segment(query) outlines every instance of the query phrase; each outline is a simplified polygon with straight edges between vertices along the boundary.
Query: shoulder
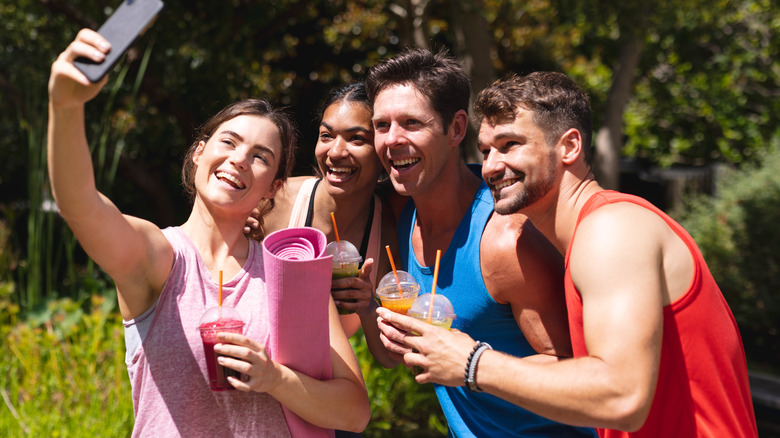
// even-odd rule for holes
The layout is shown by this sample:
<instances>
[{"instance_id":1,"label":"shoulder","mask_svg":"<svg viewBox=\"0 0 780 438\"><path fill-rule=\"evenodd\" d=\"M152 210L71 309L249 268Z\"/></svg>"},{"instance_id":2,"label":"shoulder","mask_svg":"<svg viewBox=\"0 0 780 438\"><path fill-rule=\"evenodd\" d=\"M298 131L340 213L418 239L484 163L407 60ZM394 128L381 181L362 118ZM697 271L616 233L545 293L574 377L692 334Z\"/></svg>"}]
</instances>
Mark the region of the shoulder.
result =
<instances>
[{"instance_id":1,"label":"shoulder","mask_svg":"<svg viewBox=\"0 0 780 438\"><path fill-rule=\"evenodd\" d=\"M287 227L291 216L296 199L303 183L313 177L305 176L301 177L296 177L288 178L279 190L274 197L274 207L263 219L264 226L266 234Z\"/></svg>"},{"instance_id":2,"label":"shoulder","mask_svg":"<svg viewBox=\"0 0 780 438\"><path fill-rule=\"evenodd\" d=\"M486 286L492 297L501 303L512 303L528 295L516 291L530 289L547 288L550 284L559 282L563 276L563 257L548 240L538 231L528 219L521 215L502 216L494 213L490 218L484 232L481 244L481 264Z\"/></svg>"},{"instance_id":3,"label":"shoulder","mask_svg":"<svg viewBox=\"0 0 780 438\"><path fill-rule=\"evenodd\" d=\"M631 202L617 202L602 206L588 214L580 222L570 244L568 264L573 279L579 290L586 279L592 279L597 283L609 278L620 278L628 276L636 276L638 272L647 273L653 271L648 267L661 265L665 241L672 236L671 229L661 216L649 209Z\"/></svg>"},{"instance_id":4,"label":"shoulder","mask_svg":"<svg viewBox=\"0 0 780 438\"><path fill-rule=\"evenodd\" d=\"M283 197L285 199L289 199L294 200L300 190L302 186L307 180L311 180L316 178L309 176L299 176L297 177L292 177L287 179L280 189L275 198Z\"/></svg>"},{"instance_id":5,"label":"shoulder","mask_svg":"<svg viewBox=\"0 0 780 438\"><path fill-rule=\"evenodd\" d=\"M632 202L614 202L602 206L587 214L580 222L577 227L572 246L577 242L586 242L590 245L594 245L599 242L607 242L626 239L642 241L655 238L668 227L664 219L655 212L645 207Z\"/></svg>"}]
</instances>

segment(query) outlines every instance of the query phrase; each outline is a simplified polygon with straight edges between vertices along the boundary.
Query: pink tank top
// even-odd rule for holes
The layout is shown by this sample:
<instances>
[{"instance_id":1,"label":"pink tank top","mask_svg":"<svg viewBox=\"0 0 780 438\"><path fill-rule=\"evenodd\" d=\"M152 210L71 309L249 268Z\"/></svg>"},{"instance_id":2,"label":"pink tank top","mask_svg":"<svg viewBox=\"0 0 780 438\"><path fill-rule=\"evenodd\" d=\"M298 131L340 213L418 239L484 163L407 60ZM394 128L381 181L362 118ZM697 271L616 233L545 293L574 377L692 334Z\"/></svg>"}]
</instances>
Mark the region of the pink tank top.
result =
<instances>
[{"instance_id":1,"label":"pink tank top","mask_svg":"<svg viewBox=\"0 0 780 438\"><path fill-rule=\"evenodd\" d=\"M140 347L133 356L128 368L132 389L135 420L133 436L186 436L286 437L290 435L280 404L266 393L233 391L211 392L207 378L206 363L198 327L200 317L206 309L217 305L218 287L203 263L195 247L179 227L162 230L174 249L174 261L172 270L151 316L152 321ZM245 335L265 344L269 334L265 281L261 245L251 239L249 253L243 269L235 277L223 283L223 304L235 307L246 321ZM133 325L136 321L127 321L125 325Z\"/></svg>"},{"instance_id":2,"label":"pink tank top","mask_svg":"<svg viewBox=\"0 0 780 438\"><path fill-rule=\"evenodd\" d=\"M597 428L599 436L608 438L629 437L713 437L752 438L758 436L749 385L745 354L736 322L724 298L692 237L677 222L642 198L613 191L602 191L589 198L580 213L577 224L588 214L607 203L630 202L644 207L660 216L688 246L695 263L694 277L688 291L676 301L663 308L663 329L660 366L656 390L649 414L642 428L632 433ZM568 267L571 245L566 255L565 290L574 357L588 356L583 331L583 304Z\"/></svg>"}]
</instances>

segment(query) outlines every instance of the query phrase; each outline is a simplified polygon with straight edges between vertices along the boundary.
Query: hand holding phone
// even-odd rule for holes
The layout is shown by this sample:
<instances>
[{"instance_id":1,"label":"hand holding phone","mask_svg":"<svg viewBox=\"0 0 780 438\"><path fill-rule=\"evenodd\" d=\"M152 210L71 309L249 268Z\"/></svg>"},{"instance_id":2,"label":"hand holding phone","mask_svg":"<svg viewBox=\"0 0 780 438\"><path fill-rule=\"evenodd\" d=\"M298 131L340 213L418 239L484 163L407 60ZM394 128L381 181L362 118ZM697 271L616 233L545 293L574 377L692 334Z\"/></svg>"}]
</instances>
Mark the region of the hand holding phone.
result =
<instances>
[{"instance_id":1,"label":"hand holding phone","mask_svg":"<svg viewBox=\"0 0 780 438\"><path fill-rule=\"evenodd\" d=\"M97 83L112 69L134 41L151 25L165 4L160 0L123 0L121 4L116 10L98 30L97 32L111 43L112 48L100 64L84 58L75 59L74 64L92 83Z\"/></svg>"}]
</instances>

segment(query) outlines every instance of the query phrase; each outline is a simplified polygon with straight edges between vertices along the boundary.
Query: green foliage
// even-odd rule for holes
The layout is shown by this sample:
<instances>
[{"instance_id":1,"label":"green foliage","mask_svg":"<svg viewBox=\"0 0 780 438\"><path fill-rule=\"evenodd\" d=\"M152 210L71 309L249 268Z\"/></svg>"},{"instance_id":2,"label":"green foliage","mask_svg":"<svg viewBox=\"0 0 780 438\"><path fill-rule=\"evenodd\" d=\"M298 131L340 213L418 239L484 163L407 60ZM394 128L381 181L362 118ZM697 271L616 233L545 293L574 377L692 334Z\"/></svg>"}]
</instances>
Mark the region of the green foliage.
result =
<instances>
[{"instance_id":1,"label":"green foliage","mask_svg":"<svg viewBox=\"0 0 780 438\"><path fill-rule=\"evenodd\" d=\"M401 436L414 438L433 437L440 437L447 434L447 426L437 398L431 384L421 385L415 382L413 372L407 368L400 365L392 369L385 369L374 360L366 345L361 331L350 340L360 363L370 399L372 414L371 420L363 435L367 438L389 438Z\"/></svg>"},{"instance_id":2,"label":"green foliage","mask_svg":"<svg viewBox=\"0 0 780 438\"><path fill-rule=\"evenodd\" d=\"M42 311L26 322L7 325L5 319L0 326L0 372L4 377L0 386L3 403L1 407L0 428L7 437L28 436L82 436L127 437L134 421L129 381L124 361L124 341L121 321L116 310L115 291L106 289L103 295L93 296L88 306L92 310L85 312L82 305L68 299L50 301ZM0 295L0 305L8 300Z\"/></svg>"},{"instance_id":3,"label":"green foliage","mask_svg":"<svg viewBox=\"0 0 780 438\"><path fill-rule=\"evenodd\" d=\"M629 105L625 129L626 138L625 155L644 158L667 166L674 163L701 164L714 162L737 163L750 160L775 133L777 123L773 119L780 109L780 67L777 63L777 49L780 45L780 23L771 0L742 0L737 2L718 1L696 8L669 8L649 34L634 97Z\"/></svg>"},{"instance_id":4,"label":"green foliage","mask_svg":"<svg viewBox=\"0 0 780 438\"><path fill-rule=\"evenodd\" d=\"M780 137L775 137L767 151L761 154L757 165L745 165L739 171L729 170L718 176L717 197L699 197L690 201L690 205L679 221L694 237L731 308L740 327L748 359L757 365L777 367L777 358L780 354L780 297L777 293L780 287L780 230L777 226L780 220L780 152Z\"/></svg>"}]
</instances>

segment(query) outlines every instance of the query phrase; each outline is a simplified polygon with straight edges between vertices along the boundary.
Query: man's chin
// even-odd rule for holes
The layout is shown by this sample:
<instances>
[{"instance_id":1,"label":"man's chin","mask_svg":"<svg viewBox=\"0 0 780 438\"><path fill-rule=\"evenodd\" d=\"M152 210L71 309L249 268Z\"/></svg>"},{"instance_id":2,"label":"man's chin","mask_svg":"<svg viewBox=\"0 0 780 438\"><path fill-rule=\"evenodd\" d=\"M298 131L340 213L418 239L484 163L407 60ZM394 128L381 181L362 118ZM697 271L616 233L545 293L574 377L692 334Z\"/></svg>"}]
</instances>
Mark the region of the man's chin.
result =
<instances>
[{"instance_id":1,"label":"man's chin","mask_svg":"<svg viewBox=\"0 0 780 438\"><path fill-rule=\"evenodd\" d=\"M494 197L494 211L500 215L510 215L518 213L523 208L522 203L515 199L513 200L509 199L497 200Z\"/></svg>"}]
</instances>

